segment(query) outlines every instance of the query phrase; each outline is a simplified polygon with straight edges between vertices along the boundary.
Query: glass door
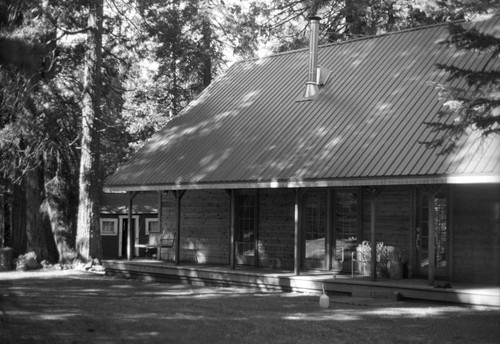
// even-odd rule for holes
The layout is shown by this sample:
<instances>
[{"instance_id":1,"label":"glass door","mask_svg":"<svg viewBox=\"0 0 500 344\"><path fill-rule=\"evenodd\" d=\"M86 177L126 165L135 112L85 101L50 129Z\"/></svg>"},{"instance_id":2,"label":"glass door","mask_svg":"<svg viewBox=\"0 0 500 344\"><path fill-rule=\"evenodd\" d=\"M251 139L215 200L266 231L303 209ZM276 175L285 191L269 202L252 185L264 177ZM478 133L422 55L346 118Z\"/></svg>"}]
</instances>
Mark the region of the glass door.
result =
<instances>
[{"instance_id":1,"label":"glass door","mask_svg":"<svg viewBox=\"0 0 500 344\"><path fill-rule=\"evenodd\" d=\"M334 257L336 260L343 261L343 270L352 272L356 270L361 274L370 270L369 262L362 261L361 256L356 258L356 248L362 236L362 194L360 189L340 189L335 191L334 204L335 230L335 241L336 251Z\"/></svg>"},{"instance_id":2,"label":"glass door","mask_svg":"<svg viewBox=\"0 0 500 344\"><path fill-rule=\"evenodd\" d=\"M429 276L429 270L431 255L431 247L434 247L434 276L438 278L444 278L448 276L447 267L448 235L448 198L446 193L440 193L432 194L426 190L420 190L417 195L417 214L416 235L415 239L416 247L416 272L418 276L425 277ZM432 235L430 229L431 220L434 227L434 234ZM433 218L429 218L431 214Z\"/></svg>"},{"instance_id":3,"label":"glass door","mask_svg":"<svg viewBox=\"0 0 500 344\"><path fill-rule=\"evenodd\" d=\"M120 216L119 240L119 257L123 258L127 258L127 254L128 232L128 216ZM138 236L138 216L132 216L132 223L131 227L133 231L132 244L132 248L134 248L134 241ZM136 257L139 252L135 252ZM134 256L134 251L133 254Z\"/></svg>"},{"instance_id":4,"label":"glass door","mask_svg":"<svg viewBox=\"0 0 500 344\"><path fill-rule=\"evenodd\" d=\"M236 236L235 240L236 250L236 263L243 265L256 265L257 255L256 249L258 221L257 204L257 192L243 192L238 194L236 198L237 214Z\"/></svg>"},{"instance_id":5,"label":"glass door","mask_svg":"<svg viewBox=\"0 0 500 344\"><path fill-rule=\"evenodd\" d=\"M326 269L326 263L325 259L326 255L327 235L326 222L327 218L326 199L326 191L308 191L304 196L304 204L303 227L305 247L304 248L304 259L302 264L305 269Z\"/></svg>"}]
</instances>

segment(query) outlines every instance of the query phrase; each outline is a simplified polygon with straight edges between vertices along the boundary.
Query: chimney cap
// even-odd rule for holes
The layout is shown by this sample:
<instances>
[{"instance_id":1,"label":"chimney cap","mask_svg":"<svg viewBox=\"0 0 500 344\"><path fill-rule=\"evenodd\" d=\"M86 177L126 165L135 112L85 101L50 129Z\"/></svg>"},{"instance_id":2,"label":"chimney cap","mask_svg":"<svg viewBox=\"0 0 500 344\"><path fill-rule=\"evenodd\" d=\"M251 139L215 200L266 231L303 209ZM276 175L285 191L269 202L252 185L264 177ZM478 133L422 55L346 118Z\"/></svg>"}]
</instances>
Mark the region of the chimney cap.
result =
<instances>
[{"instance_id":1,"label":"chimney cap","mask_svg":"<svg viewBox=\"0 0 500 344\"><path fill-rule=\"evenodd\" d=\"M309 22L310 21L315 20L320 21L322 18L316 15L312 15L308 17Z\"/></svg>"}]
</instances>

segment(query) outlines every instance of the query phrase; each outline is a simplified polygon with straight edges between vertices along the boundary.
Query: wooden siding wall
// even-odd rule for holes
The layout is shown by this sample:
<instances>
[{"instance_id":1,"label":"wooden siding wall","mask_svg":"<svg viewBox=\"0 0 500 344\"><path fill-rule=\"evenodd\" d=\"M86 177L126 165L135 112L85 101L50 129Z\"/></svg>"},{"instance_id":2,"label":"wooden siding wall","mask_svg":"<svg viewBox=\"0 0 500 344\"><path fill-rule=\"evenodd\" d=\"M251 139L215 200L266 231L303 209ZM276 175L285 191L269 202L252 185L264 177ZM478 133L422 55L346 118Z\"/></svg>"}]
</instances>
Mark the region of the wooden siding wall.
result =
<instances>
[{"instance_id":1,"label":"wooden siding wall","mask_svg":"<svg viewBox=\"0 0 500 344\"><path fill-rule=\"evenodd\" d=\"M230 198L227 192L223 190L190 190L185 192L181 200L181 224L180 247L180 261L189 262L195 262L203 264L229 264L230 212ZM167 232L171 234L176 233L176 200L172 192L163 195L162 227L166 225ZM166 260L173 261L175 249L162 248L161 258Z\"/></svg>"},{"instance_id":2,"label":"wooden siding wall","mask_svg":"<svg viewBox=\"0 0 500 344\"><path fill-rule=\"evenodd\" d=\"M376 242L382 242L387 246L393 246L402 253L402 257L405 262L409 262L410 256L410 247L409 243L411 230L411 191L410 187L404 186L402 187L386 187L378 189L378 195L376 201ZM370 241L371 229L370 223L371 219L370 208L370 201L368 197L363 197L363 236L362 240Z\"/></svg>"},{"instance_id":3,"label":"wooden siding wall","mask_svg":"<svg viewBox=\"0 0 500 344\"><path fill-rule=\"evenodd\" d=\"M226 191L221 190L203 191L196 191L187 191L182 198L181 205L181 240L180 251L181 261L214 264L229 264L230 208L230 198ZM259 250L258 265L264 268L285 269L289 270L294 268L294 190L288 189L270 189L259 191L259 237L258 246ZM176 201L174 195L170 192L163 196L163 204L162 223L166 228L167 233L172 234L176 233ZM162 251L162 260L173 261L175 249L164 249Z\"/></svg>"},{"instance_id":4,"label":"wooden siding wall","mask_svg":"<svg viewBox=\"0 0 500 344\"><path fill-rule=\"evenodd\" d=\"M449 245L452 255L449 260L453 268L451 272L453 281L500 284L499 264L500 260L500 232L499 228L500 208L500 187L459 185L452 188L450 223L450 240ZM202 263L229 264L230 212L230 198L226 190L198 191L193 190L185 193L182 199L181 260ZM258 263L259 267L290 270L294 268L294 189L264 189L259 191L259 223L258 244L259 250ZM412 186L381 187L377 196L376 215L376 240L397 248L411 269L412 237L415 224ZM176 200L170 191L163 196L163 224L171 234L176 232ZM368 197L363 197L363 240L370 240L370 206ZM172 250L163 249L162 259L172 258Z\"/></svg>"},{"instance_id":5,"label":"wooden siding wall","mask_svg":"<svg viewBox=\"0 0 500 344\"><path fill-rule=\"evenodd\" d=\"M124 214L101 214L100 217L102 219L118 219L117 228L117 235L109 236L101 236L101 242L102 248L103 258L108 259L113 259L118 257L119 236L120 234L119 228L120 226L120 216L128 216ZM146 219L156 219L158 215L152 214L139 214L133 213L133 216L139 216L139 243L144 244L148 243L149 237L146 233ZM144 249L139 249L139 256L144 256ZM122 256L126 256L126 252L122 252ZM134 233L134 242L135 240L135 231ZM135 257L135 250L133 250L134 254Z\"/></svg>"},{"instance_id":6,"label":"wooden siding wall","mask_svg":"<svg viewBox=\"0 0 500 344\"><path fill-rule=\"evenodd\" d=\"M101 237L101 241L102 253L104 259L114 259L118 257L119 233L118 227L119 229L119 221L117 224L117 234L110 236L106 235ZM118 215L105 214L101 214L100 217L102 219L118 219Z\"/></svg>"},{"instance_id":7,"label":"wooden siding wall","mask_svg":"<svg viewBox=\"0 0 500 344\"><path fill-rule=\"evenodd\" d=\"M467 282L500 284L500 231L499 227L500 215L500 186L484 185L480 186L466 185L458 185L453 188L453 231L452 235L453 247L453 277L455 281Z\"/></svg>"},{"instance_id":8,"label":"wooden siding wall","mask_svg":"<svg viewBox=\"0 0 500 344\"><path fill-rule=\"evenodd\" d=\"M294 268L294 200L295 194L293 189L266 189L259 192L259 258L258 263L260 267L290 270Z\"/></svg>"}]
</instances>

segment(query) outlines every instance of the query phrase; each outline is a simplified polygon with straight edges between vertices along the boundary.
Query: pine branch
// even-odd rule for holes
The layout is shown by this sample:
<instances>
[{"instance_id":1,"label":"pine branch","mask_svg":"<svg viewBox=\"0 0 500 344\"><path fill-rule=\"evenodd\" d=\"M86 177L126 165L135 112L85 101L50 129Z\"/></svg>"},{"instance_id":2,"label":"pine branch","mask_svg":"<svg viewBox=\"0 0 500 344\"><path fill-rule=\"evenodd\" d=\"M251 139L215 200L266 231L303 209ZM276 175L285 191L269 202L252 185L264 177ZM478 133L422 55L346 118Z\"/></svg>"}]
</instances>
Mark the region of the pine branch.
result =
<instances>
[{"instance_id":1,"label":"pine branch","mask_svg":"<svg viewBox=\"0 0 500 344\"><path fill-rule=\"evenodd\" d=\"M496 70L488 71L480 71L458 67L454 65L436 64L437 68L444 70L450 74L447 80L450 81L457 79L465 79L469 86L482 86L494 83L498 83L500 80L500 71Z\"/></svg>"},{"instance_id":2,"label":"pine branch","mask_svg":"<svg viewBox=\"0 0 500 344\"><path fill-rule=\"evenodd\" d=\"M460 50L472 50L480 52L489 52L498 53L500 50L500 39L495 37L492 35L480 32L475 28L470 29L468 30L459 24L449 24L450 37L446 42L442 42L453 46Z\"/></svg>"}]
</instances>

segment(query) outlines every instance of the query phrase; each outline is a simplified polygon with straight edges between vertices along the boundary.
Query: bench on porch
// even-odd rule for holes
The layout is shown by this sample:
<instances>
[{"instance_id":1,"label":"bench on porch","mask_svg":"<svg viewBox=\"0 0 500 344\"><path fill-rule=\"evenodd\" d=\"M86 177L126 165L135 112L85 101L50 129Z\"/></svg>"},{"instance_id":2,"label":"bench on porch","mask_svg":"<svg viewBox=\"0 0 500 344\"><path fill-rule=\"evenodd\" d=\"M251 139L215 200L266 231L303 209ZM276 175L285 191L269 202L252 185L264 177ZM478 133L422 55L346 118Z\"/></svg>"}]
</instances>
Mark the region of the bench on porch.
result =
<instances>
[{"instance_id":1,"label":"bench on porch","mask_svg":"<svg viewBox=\"0 0 500 344\"><path fill-rule=\"evenodd\" d=\"M156 254L159 260L160 256L161 248L171 248L174 246L176 233L168 233L164 232L160 234L156 234L150 233L147 244L142 244L136 243L134 246L137 248L144 248L146 257L152 258ZM138 238L135 240L138 241Z\"/></svg>"}]
</instances>

